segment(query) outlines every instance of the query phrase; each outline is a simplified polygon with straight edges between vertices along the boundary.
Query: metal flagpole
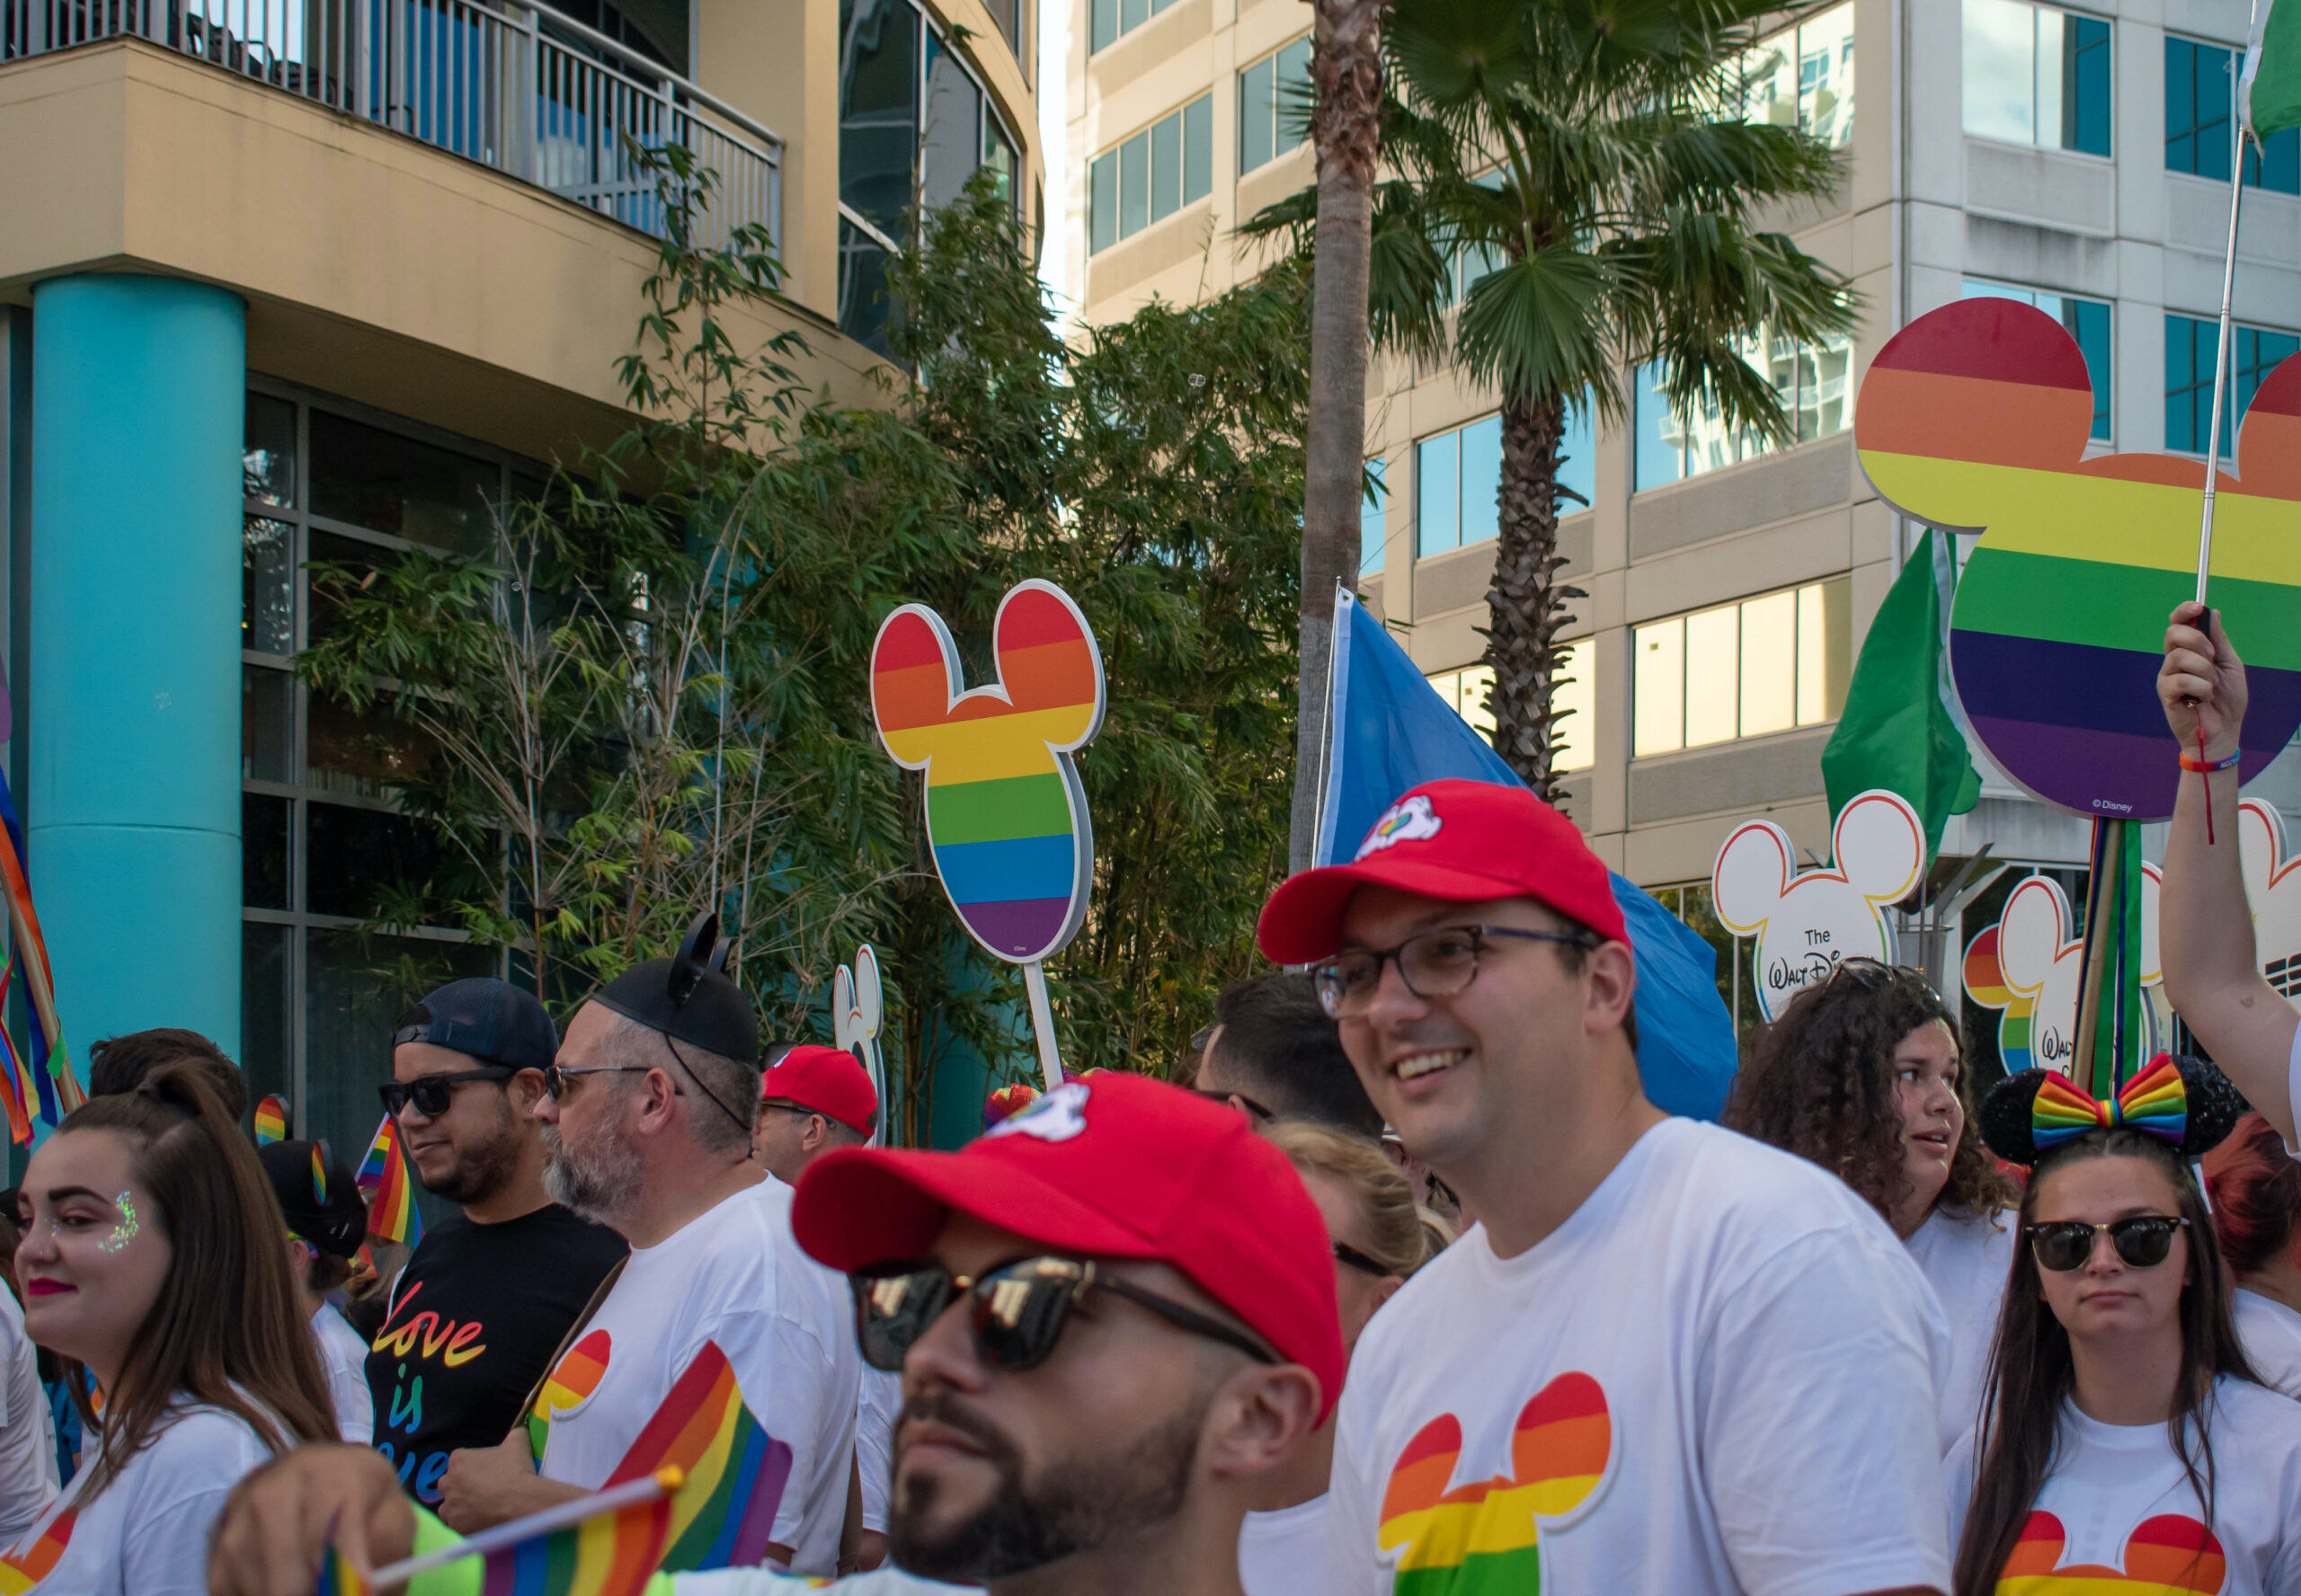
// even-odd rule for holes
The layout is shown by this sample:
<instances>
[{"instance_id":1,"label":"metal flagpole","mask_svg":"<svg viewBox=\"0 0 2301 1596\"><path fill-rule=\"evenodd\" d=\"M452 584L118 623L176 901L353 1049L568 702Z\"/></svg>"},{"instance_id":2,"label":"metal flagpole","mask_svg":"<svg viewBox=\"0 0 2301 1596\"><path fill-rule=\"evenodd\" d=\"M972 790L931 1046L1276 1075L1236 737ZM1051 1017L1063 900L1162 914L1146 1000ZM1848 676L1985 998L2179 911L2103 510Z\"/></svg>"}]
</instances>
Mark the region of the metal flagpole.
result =
<instances>
[{"instance_id":1,"label":"metal flagpole","mask_svg":"<svg viewBox=\"0 0 2301 1596\"><path fill-rule=\"evenodd\" d=\"M2195 598L2199 604L2207 602L2213 524L2218 470L2218 446L2229 368L2234 262L2243 184L2243 160L2247 132L2245 108L2233 82L2233 155L2232 194L2225 255L2224 279L2218 324L2214 393L2208 441L2208 468L2205 478ZM2249 14L2249 38L2258 22L2259 0L2254 0Z\"/></svg>"}]
</instances>

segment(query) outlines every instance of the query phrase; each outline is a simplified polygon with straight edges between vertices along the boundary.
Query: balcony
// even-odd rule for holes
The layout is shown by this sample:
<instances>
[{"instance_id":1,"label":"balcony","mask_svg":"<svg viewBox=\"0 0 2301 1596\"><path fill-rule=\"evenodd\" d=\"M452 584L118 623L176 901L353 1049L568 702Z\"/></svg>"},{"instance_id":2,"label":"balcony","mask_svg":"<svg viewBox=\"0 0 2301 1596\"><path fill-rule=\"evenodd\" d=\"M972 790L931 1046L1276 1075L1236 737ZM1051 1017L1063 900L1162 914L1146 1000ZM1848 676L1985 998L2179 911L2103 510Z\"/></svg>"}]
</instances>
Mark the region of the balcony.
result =
<instances>
[{"instance_id":1,"label":"balcony","mask_svg":"<svg viewBox=\"0 0 2301 1596\"><path fill-rule=\"evenodd\" d=\"M554 193L657 237L665 225L653 181L635 152L680 145L719 176L699 244L723 244L736 226L761 225L779 250L783 139L661 64L546 5L518 0L0 0L0 64L130 35L400 133Z\"/></svg>"}]
</instances>

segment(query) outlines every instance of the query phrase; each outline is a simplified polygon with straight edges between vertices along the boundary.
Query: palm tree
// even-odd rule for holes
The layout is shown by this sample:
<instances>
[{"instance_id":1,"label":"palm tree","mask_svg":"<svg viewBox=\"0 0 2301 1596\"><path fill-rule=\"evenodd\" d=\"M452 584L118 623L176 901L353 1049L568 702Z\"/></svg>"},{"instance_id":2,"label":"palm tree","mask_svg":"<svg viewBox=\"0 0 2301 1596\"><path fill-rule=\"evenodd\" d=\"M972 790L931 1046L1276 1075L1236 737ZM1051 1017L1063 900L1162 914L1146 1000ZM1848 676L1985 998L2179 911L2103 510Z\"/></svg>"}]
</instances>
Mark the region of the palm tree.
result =
<instances>
[{"instance_id":1,"label":"palm tree","mask_svg":"<svg viewBox=\"0 0 2301 1596\"><path fill-rule=\"evenodd\" d=\"M1370 323L1377 345L1453 362L1500 391L1503 440L1498 538L1485 661L1494 669L1495 747L1537 793L1554 800L1556 636L1578 590L1556 582L1559 447L1570 406L1587 403L1605 421L1628 418L1624 374L1651 361L1672 409L1775 442L1795 439L1794 422L1770 381L1744 359L1755 340L1805 344L1847 335L1857 308L1844 279L1755 219L1760 208L1830 196L1843 173L1834 148L1808 132L1743 120L1740 63L1761 22L1785 15L1777 0L1393 0L1384 41L1389 75L1371 241ZM1306 195L1270 207L1241 229L1255 236L1291 231L1301 247L1316 228ZM1452 309L1456 262L1489 267Z\"/></svg>"},{"instance_id":2,"label":"palm tree","mask_svg":"<svg viewBox=\"0 0 2301 1596\"><path fill-rule=\"evenodd\" d=\"M1336 583L1355 588L1360 561L1359 505L1363 475L1370 234L1382 101L1381 26L1385 0L1315 0L1310 130L1317 160L1315 258L1310 336L1310 390L1305 424L1305 492L1301 565L1297 749L1290 836L1290 870L1311 864Z\"/></svg>"}]
</instances>

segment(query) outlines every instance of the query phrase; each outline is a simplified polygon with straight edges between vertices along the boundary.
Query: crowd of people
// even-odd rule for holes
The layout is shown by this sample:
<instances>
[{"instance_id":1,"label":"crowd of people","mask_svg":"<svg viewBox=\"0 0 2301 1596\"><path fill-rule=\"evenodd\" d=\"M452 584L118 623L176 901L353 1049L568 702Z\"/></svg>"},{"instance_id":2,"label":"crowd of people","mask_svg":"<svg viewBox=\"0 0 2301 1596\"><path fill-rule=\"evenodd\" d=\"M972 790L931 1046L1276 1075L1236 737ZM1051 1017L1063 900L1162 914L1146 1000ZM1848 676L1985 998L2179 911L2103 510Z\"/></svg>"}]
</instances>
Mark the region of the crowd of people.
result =
<instances>
[{"instance_id":1,"label":"crowd of people","mask_svg":"<svg viewBox=\"0 0 2301 1596\"><path fill-rule=\"evenodd\" d=\"M2259 976L2234 839L2243 668L2211 618L2183 606L2170 626L2160 696L2187 755L2162 885L2166 990L2215 1062L2160 1057L2102 1104L2083 1081L2027 1070L1976 1096L1950 1010L1915 971L1852 959L1799 995L1755 1044L1720 1126L1664 1115L1639 1086L1635 957L1606 872L1569 820L1522 791L1447 780L1417 788L1349 864L1299 873L1271 895L1257 932L1275 972L1226 990L1175 1084L1099 1070L1044 1093L956 1153L883 1147L882 1104L860 1063L834 1048L768 1043L701 924L675 955L629 970L555 1025L533 997L500 980L456 980L399 1017L383 1097L422 1187L454 1209L386 1279L355 1276L366 1212L351 1172L315 1142L249 1140L238 1071L201 1037L153 1031L102 1044L86 1103L42 1141L0 1210L0 1592L308 1596L327 1550L370 1568L597 1491L705 1348L724 1352L744 1404L790 1457L760 1567L658 1574L653 1596L777 1596L794 1577L872 1596L986 1585L998 1595L1421 1596L1539 1590L1654 1596L1977 1596L2116 1587L2225 1596L2301 1593L2301 1016ZM417 1578L417 1596L478 1596L469 1558Z\"/></svg>"}]
</instances>

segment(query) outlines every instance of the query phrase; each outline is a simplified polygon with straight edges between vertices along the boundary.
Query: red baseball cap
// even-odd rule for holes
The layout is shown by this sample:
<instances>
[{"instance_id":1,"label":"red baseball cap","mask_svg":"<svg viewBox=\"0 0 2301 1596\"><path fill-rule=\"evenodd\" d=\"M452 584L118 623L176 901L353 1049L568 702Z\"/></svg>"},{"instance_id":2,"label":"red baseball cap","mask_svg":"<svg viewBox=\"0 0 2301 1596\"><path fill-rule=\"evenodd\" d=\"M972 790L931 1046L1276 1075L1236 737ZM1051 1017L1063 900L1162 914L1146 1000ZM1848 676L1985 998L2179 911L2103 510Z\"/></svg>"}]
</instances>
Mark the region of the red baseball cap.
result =
<instances>
[{"instance_id":1,"label":"red baseball cap","mask_svg":"<svg viewBox=\"0 0 2301 1596\"><path fill-rule=\"evenodd\" d=\"M867 1137L873 1130L878 1108L878 1096L864 1067L848 1052L831 1047L808 1044L794 1047L763 1074L762 1100L784 1100L826 1117Z\"/></svg>"},{"instance_id":2,"label":"red baseball cap","mask_svg":"<svg viewBox=\"0 0 2301 1596\"><path fill-rule=\"evenodd\" d=\"M799 1245L820 1263L845 1272L925 1255L951 1212L965 1213L1067 1255L1159 1260L1181 1271L1285 1358L1310 1370L1320 1383L1322 1423L1339 1393L1345 1370L1331 1245L1323 1219L1287 1157L1250 1129L1245 1116L1178 1087L1138 1076L1099 1072L1046 1092L956 1153L852 1148L828 1152L806 1168L791 1212Z\"/></svg>"},{"instance_id":3,"label":"red baseball cap","mask_svg":"<svg viewBox=\"0 0 2301 1596\"><path fill-rule=\"evenodd\" d=\"M1280 884L1258 918L1257 940L1265 955L1278 964L1304 964L1328 957L1339 949L1343 915L1350 897L1362 884L1379 884L1446 902L1528 897L1588 927L1605 940L1629 943L1628 930L1607 871L1570 820L1523 787L1460 779L1443 779L1417 785L1392 804L1369 831L1351 864L1303 871Z\"/></svg>"}]
</instances>

